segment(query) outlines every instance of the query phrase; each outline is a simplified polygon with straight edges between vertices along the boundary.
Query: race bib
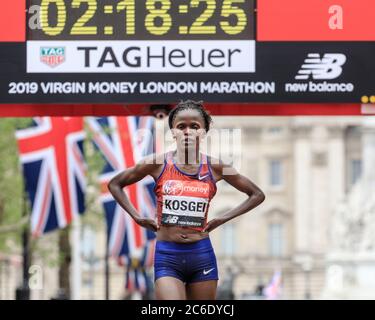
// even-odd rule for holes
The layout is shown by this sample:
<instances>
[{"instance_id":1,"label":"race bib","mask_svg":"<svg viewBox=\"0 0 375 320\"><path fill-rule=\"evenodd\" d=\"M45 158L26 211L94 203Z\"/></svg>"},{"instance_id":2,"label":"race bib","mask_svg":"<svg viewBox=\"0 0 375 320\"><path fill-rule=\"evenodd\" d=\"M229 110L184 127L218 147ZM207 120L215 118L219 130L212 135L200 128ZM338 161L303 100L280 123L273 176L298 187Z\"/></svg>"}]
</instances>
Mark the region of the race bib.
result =
<instances>
[{"instance_id":1,"label":"race bib","mask_svg":"<svg viewBox=\"0 0 375 320\"><path fill-rule=\"evenodd\" d=\"M184 227L204 227L206 213L208 209L209 203L208 193L209 187L204 182L196 182L169 180L164 185L164 190L161 223L168 225L174 225Z\"/></svg>"}]
</instances>

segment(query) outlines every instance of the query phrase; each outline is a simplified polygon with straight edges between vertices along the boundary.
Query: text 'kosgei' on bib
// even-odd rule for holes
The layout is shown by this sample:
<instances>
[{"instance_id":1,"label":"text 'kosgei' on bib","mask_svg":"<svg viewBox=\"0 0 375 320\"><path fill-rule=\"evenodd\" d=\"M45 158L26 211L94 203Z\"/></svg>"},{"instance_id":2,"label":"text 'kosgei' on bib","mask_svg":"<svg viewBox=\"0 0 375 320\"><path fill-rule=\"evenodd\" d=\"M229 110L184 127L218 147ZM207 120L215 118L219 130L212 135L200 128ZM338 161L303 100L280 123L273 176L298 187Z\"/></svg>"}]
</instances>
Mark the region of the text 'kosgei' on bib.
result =
<instances>
[{"instance_id":1,"label":"text 'kosgei' on bib","mask_svg":"<svg viewBox=\"0 0 375 320\"><path fill-rule=\"evenodd\" d=\"M209 200L208 196L209 188L206 183L199 181L185 181L169 180L164 183L163 191L162 224L181 226L200 227L204 225L205 217L209 204Z\"/></svg>"}]
</instances>

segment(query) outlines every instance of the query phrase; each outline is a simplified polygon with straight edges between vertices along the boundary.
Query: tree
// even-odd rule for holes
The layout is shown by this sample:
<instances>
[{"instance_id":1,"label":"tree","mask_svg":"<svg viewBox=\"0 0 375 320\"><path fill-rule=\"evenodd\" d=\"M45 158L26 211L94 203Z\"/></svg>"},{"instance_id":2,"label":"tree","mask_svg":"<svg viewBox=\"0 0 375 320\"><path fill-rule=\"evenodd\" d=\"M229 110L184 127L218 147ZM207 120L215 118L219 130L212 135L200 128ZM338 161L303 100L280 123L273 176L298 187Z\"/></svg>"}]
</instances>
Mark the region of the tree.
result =
<instances>
[{"instance_id":1,"label":"tree","mask_svg":"<svg viewBox=\"0 0 375 320\"><path fill-rule=\"evenodd\" d=\"M0 124L0 177L0 251L7 253L11 251L14 254L16 247L19 252L20 246L20 239L19 234L28 223L28 218L22 218L23 208L23 197L24 187L22 173L19 161L19 157L17 143L15 136L15 132L17 128L22 128L27 126L31 123L31 118L1 118Z\"/></svg>"}]
</instances>

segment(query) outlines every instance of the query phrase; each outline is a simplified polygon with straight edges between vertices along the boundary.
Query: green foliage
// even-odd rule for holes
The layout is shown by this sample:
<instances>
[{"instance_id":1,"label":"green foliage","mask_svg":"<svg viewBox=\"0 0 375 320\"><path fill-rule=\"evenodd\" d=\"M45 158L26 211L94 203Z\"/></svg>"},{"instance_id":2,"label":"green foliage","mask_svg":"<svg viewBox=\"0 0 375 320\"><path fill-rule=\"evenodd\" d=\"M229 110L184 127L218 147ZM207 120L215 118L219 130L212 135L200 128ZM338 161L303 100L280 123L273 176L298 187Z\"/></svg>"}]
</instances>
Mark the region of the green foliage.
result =
<instances>
[{"instance_id":1,"label":"green foliage","mask_svg":"<svg viewBox=\"0 0 375 320\"><path fill-rule=\"evenodd\" d=\"M1 118L0 121L0 182L0 226L9 225L16 225L21 219L23 211L23 179L19 159L17 142L15 136L15 132L17 128L23 128L27 126L31 123L31 119L27 118ZM10 252L8 251L14 252L14 245L19 242L20 237L18 232L10 232L12 233L0 234L0 251Z\"/></svg>"},{"instance_id":2,"label":"green foliage","mask_svg":"<svg viewBox=\"0 0 375 320\"><path fill-rule=\"evenodd\" d=\"M101 191L99 181L99 176L103 169L105 162L103 158L99 152L94 148L92 141L93 137L91 131L86 127L85 129L86 133L86 137L84 143L84 149L85 157L87 165L86 180L87 184L86 201L86 210L85 214L82 219L82 225L90 225L94 229L96 229L105 223L103 209L99 199Z\"/></svg>"}]
</instances>

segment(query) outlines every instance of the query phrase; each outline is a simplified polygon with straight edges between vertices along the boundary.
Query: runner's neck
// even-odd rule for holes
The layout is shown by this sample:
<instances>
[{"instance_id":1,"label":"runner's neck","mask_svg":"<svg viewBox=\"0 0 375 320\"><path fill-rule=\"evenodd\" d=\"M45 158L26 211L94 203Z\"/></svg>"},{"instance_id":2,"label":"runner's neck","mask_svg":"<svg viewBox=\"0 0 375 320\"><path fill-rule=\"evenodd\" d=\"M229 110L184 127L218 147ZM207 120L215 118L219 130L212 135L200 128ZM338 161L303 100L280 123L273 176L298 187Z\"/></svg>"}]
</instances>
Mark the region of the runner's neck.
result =
<instances>
[{"instance_id":1,"label":"runner's neck","mask_svg":"<svg viewBox=\"0 0 375 320\"><path fill-rule=\"evenodd\" d=\"M175 150L174 152L173 150L172 156L176 164L185 166L192 165L199 165L201 162L201 155L198 149L196 152L188 152Z\"/></svg>"}]
</instances>

